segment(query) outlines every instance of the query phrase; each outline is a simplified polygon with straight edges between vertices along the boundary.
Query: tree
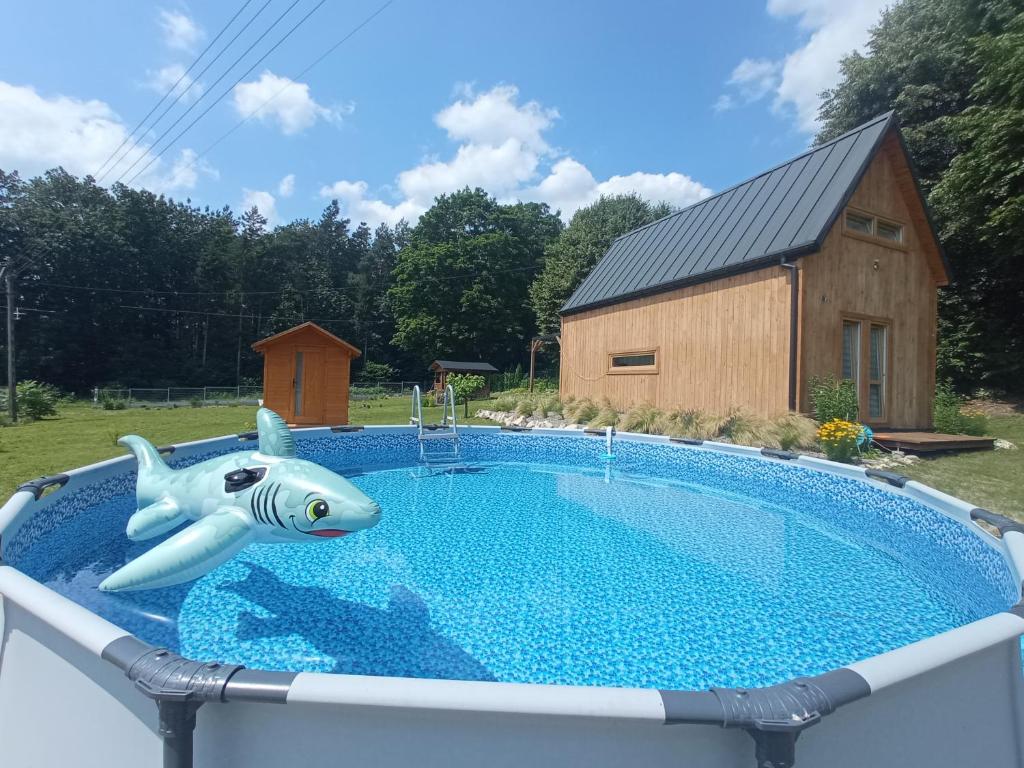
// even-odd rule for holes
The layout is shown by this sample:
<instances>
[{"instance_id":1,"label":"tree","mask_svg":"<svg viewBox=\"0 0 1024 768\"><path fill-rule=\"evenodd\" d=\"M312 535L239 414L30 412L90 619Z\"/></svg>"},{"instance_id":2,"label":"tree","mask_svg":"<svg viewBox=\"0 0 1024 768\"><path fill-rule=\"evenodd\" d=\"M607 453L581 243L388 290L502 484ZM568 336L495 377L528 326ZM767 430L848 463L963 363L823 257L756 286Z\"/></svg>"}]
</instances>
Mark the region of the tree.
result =
<instances>
[{"instance_id":1,"label":"tree","mask_svg":"<svg viewBox=\"0 0 1024 768\"><path fill-rule=\"evenodd\" d=\"M500 366L510 366L525 356L528 338L535 329L528 301L528 288L538 270L545 245L561 228L557 219L544 204L500 205L482 189L466 190L439 197L409 235L409 243L398 254L388 298L395 320L394 344L414 357L424 368L434 358L486 359Z\"/></svg>"},{"instance_id":2,"label":"tree","mask_svg":"<svg viewBox=\"0 0 1024 768\"><path fill-rule=\"evenodd\" d=\"M596 202L577 211L568 226L546 247L542 271L528 289L537 327L542 333L556 332L560 325L559 310L608 249L614 239L632 230L668 215L672 211L667 203L653 204L634 194L612 196L603 196Z\"/></svg>"},{"instance_id":3,"label":"tree","mask_svg":"<svg viewBox=\"0 0 1024 768\"><path fill-rule=\"evenodd\" d=\"M1024 388L1024 320L1006 308L1019 305L1024 297L1022 218L1024 172L1021 167L1024 54L1024 4L1019 0L904 0L883 13L864 55L854 54L842 60L842 82L824 95L818 141L825 141L889 109L895 109L929 201L952 272L953 283L939 294L939 377L953 379L962 390L979 384L1019 392Z\"/></svg>"},{"instance_id":4,"label":"tree","mask_svg":"<svg viewBox=\"0 0 1024 768\"><path fill-rule=\"evenodd\" d=\"M456 404L461 401L464 405L464 416L468 418L469 414L469 402L471 397L479 392L484 388L486 381L482 375L474 374L452 374L447 377L447 383L451 385L455 398Z\"/></svg>"}]
</instances>

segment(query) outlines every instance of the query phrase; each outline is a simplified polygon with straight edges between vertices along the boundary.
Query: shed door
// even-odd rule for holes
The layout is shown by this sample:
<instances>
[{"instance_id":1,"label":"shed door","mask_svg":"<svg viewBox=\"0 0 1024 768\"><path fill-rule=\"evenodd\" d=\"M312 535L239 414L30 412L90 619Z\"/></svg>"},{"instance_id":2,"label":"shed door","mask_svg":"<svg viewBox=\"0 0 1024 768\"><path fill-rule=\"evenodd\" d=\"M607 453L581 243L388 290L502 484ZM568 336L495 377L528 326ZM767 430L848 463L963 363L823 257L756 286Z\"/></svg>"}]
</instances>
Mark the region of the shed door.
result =
<instances>
[{"instance_id":1,"label":"shed door","mask_svg":"<svg viewBox=\"0 0 1024 768\"><path fill-rule=\"evenodd\" d=\"M322 424L324 420L325 408L324 396L325 354L323 349L315 348L300 348L295 350L292 416L295 424Z\"/></svg>"}]
</instances>

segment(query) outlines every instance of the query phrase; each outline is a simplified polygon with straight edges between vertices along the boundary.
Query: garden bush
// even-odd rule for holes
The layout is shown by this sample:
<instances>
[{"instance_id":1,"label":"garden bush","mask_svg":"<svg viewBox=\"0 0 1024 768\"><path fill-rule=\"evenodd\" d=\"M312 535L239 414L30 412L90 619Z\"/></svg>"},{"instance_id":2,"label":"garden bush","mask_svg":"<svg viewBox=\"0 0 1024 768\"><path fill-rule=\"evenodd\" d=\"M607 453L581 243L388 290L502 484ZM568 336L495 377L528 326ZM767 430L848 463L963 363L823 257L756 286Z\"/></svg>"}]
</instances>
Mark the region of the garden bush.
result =
<instances>
[{"instance_id":1,"label":"garden bush","mask_svg":"<svg viewBox=\"0 0 1024 768\"><path fill-rule=\"evenodd\" d=\"M16 383L16 393L19 418L30 420L57 415L57 406L61 398L60 394L56 388L48 384L32 380L27 380ZM5 387L0 394L0 408L7 410L7 391Z\"/></svg>"},{"instance_id":2,"label":"garden bush","mask_svg":"<svg viewBox=\"0 0 1024 768\"><path fill-rule=\"evenodd\" d=\"M818 438L828 458L833 461L849 463L858 449L857 444L863 428L860 424L840 419L835 419L821 425L818 431Z\"/></svg>"},{"instance_id":3,"label":"garden bush","mask_svg":"<svg viewBox=\"0 0 1024 768\"><path fill-rule=\"evenodd\" d=\"M988 430L988 417L980 411L966 408L965 400L955 392L949 382L944 382L937 387L933 408L933 426L939 433L979 436L985 435Z\"/></svg>"},{"instance_id":4,"label":"garden bush","mask_svg":"<svg viewBox=\"0 0 1024 768\"><path fill-rule=\"evenodd\" d=\"M838 380L832 376L825 377L811 377L809 384L810 399L815 413L815 418L821 425L838 419L852 422L857 421L859 414L859 408L856 388L854 382L848 379Z\"/></svg>"}]
</instances>

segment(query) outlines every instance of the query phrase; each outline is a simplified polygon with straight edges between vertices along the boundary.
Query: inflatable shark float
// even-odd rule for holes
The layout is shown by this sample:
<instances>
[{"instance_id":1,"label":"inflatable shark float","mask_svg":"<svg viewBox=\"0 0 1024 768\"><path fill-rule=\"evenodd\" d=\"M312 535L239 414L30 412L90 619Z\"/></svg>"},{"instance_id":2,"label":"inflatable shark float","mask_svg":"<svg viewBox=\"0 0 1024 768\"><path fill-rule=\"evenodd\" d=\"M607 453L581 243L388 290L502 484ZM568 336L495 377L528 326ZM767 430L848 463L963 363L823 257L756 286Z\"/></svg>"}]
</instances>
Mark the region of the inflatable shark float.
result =
<instances>
[{"instance_id":1,"label":"inflatable shark float","mask_svg":"<svg viewBox=\"0 0 1024 768\"><path fill-rule=\"evenodd\" d=\"M134 434L120 438L118 442L132 451L138 461L137 510L128 521L127 536L134 541L146 540L168 532L188 521L192 524L110 575L98 587L104 591L140 590L174 585L195 579L223 564L251 542L312 542L338 537L374 526L380 519L380 506L343 477L316 464L295 457L294 440L285 422L275 412L261 408L257 415L259 450L231 453L179 470L170 469L150 442Z\"/></svg>"}]
</instances>

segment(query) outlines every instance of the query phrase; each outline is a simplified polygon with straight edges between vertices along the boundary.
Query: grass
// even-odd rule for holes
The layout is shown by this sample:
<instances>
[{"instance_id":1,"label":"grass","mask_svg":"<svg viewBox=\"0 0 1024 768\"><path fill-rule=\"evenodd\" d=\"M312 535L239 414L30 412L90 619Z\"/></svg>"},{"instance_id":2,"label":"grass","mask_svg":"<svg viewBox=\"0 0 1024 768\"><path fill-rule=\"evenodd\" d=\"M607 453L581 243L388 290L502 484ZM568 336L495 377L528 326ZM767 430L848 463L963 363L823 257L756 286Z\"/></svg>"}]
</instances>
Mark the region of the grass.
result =
<instances>
[{"instance_id":1,"label":"grass","mask_svg":"<svg viewBox=\"0 0 1024 768\"><path fill-rule=\"evenodd\" d=\"M115 443L118 436L131 433L141 434L156 445L175 443L254 430L256 406L212 406L200 408L134 408L118 411L104 411L84 402L60 406L58 417L22 423L0 429L0 506L18 484L38 476L51 474L121 455L126 451ZM380 399L350 402L350 421L354 424L407 424L410 404L407 398ZM441 421L440 407L424 407L424 420L429 422ZM486 424L491 422L473 417L463 420L463 407L460 403L457 413L460 422ZM470 413L488 404L482 402L471 402Z\"/></svg>"},{"instance_id":2,"label":"grass","mask_svg":"<svg viewBox=\"0 0 1024 768\"><path fill-rule=\"evenodd\" d=\"M1024 521L1024 415L992 416L989 421L989 435L1010 441L1018 446L1018 450L975 451L924 458L912 466L900 467L900 473L978 506Z\"/></svg>"}]
</instances>

